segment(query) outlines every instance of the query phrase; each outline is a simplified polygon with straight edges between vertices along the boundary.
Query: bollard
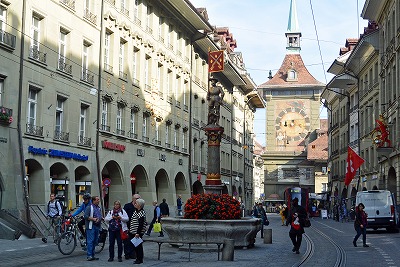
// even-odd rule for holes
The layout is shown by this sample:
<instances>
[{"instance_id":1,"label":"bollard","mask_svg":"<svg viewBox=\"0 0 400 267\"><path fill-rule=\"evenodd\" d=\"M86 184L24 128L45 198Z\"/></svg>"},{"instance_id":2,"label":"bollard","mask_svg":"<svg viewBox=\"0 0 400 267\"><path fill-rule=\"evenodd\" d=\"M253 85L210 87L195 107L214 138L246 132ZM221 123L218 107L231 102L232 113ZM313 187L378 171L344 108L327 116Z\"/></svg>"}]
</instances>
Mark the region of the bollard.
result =
<instances>
[{"instance_id":1,"label":"bollard","mask_svg":"<svg viewBox=\"0 0 400 267\"><path fill-rule=\"evenodd\" d=\"M264 244L272 244L272 229L265 229L264 232Z\"/></svg>"},{"instance_id":2,"label":"bollard","mask_svg":"<svg viewBox=\"0 0 400 267\"><path fill-rule=\"evenodd\" d=\"M234 239L224 239L222 251L222 261L233 261L234 259Z\"/></svg>"}]
</instances>

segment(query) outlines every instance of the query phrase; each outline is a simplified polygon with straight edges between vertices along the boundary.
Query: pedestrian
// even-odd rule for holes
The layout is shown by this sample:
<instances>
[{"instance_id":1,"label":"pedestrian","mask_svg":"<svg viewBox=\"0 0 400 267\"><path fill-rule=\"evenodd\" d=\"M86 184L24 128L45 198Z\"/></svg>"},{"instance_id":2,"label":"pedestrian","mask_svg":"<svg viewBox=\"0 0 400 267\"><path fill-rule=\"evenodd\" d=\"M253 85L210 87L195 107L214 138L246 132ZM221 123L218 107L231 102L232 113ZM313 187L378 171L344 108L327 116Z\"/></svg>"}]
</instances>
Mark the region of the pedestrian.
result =
<instances>
[{"instance_id":1,"label":"pedestrian","mask_svg":"<svg viewBox=\"0 0 400 267\"><path fill-rule=\"evenodd\" d=\"M302 239L302 235L305 231L304 230L304 222L307 217L306 209L297 203L299 202L298 198L294 198L292 202L292 206L289 213L288 217L286 221L286 225L290 224L291 226L289 233L289 236L292 242L293 247L292 251L299 255L299 250L301 245Z\"/></svg>"},{"instance_id":2,"label":"pedestrian","mask_svg":"<svg viewBox=\"0 0 400 267\"><path fill-rule=\"evenodd\" d=\"M182 200L181 195L178 195L177 202L177 204L178 216L182 216L182 207L183 203Z\"/></svg>"},{"instance_id":3,"label":"pedestrian","mask_svg":"<svg viewBox=\"0 0 400 267\"><path fill-rule=\"evenodd\" d=\"M150 236L151 231L153 228L154 223L161 223L161 213L160 208L157 204L157 200L154 200L153 202L154 210L154 214L153 218L145 235ZM164 236L162 230L162 228L158 237L162 237Z\"/></svg>"},{"instance_id":4,"label":"pedestrian","mask_svg":"<svg viewBox=\"0 0 400 267\"><path fill-rule=\"evenodd\" d=\"M101 209L99 205L101 199L97 196L92 196L92 204L87 207L84 214L85 222L86 233L87 245L87 261L98 260L100 258L95 257L95 247L98 243L99 233L100 228L102 219L102 214Z\"/></svg>"},{"instance_id":5,"label":"pedestrian","mask_svg":"<svg viewBox=\"0 0 400 267\"><path fill-rule=\"evenodd\" d=\"M359 203L357 207L356 208L354 227L357 233L353 240L353 243L354 247L357 247L357 243L356 243L361 234L363 235L363 247L368 247L370 246L366 244L366 237L367 217L367 213L364 212L365 207L363 203Z\"/></svg>"},{"instance_id":6,"label":"pedestrian","mask_svg":"<svg viewBox=\"0 0 400 267\"><path fill-rule=\"evenodd\" d=\"M133 194L132 197L132 201L128 203L125 204L123 208L126 212L128 216L128 220L129 219L127 223L128 227L131 223L131 219L133 214L136 209L135 206L136 200L141 198L142 197L138 194ZM131 237L123 241L124 249L125 259L136 259L134 247L132 243L130 241L133 237L134 236L129 236Z\"/></svg>"},{"instance_id":7,"label":"pedestrian","mask_svg":"<svg viewBox=\"0 0 400 267\"><path fill-rule=\"evenodd\" d=\"M146 218L146 214L144 210L143 209L145 202L143 199L137 199L134 204L136 209L134 211L131 218L130 230L129 230L131 235L136 238L142 238L146 230L146 224L145 226ZM140 243L138 246L134 247L136 256L136 261L135 259L134 264L139 264L143 263L144 254L143 249L143 243Z\"/></svg>"},{"instance_id":8,"label":"pedestrian","mask_svg":"<svg viewBox=\"0 0 400 267\"><path fill-rule=\"evenodd\" d=\"M162 201L162 203L158 206L160 207L161 217L169 217L169 207L167 203L166 204L166 200L165 197Z\"/></svg>"},{"instance_id":9,"label":"pedestrian","mask_svg":"<svg viewBox=\"0 0 400 267\"><path fill-rule=\"evenodd\" d=\"M264 208L261 202L259 204L258 202L257 212L259 216L260 219L261 217L261 225L262 223L261 230L261 238L264 238L264 233L263 229L265 224L265 226L269 225L269 222Z\"/></svg>"},{"instance_id":10,"label":"pedestrian","mask_svg":"<svg viewBox=\"0 0 400 267\"><path fill-rule=\"evenodd\" d=\"M281 206L280 215L282 223L282 226L286 225L286 221L285 223L286 218L288 211L287 213L287 208L286 204L283 204L282 208Z\"/></svg>"},{"instance_id":11,"label":"pedestrian","mask_svg":"<svg viewBox=\"0 0 400 267\"><path fill-rule=\"evenodd\" d=\"M83 196L83 201L79 208L71 215L74 217L78 215L82 212L84 212L86 208L90 205L91 205L91 197L89 193L85 193ZM82 219L78 222L78 228L84 237L86 237L86 234L83 226L85 225L85 221L86 220Z\"/></svg>"},{"instance_id":12,"label":"pedestrian","mask_svg":"<svg viewBox=\"0 0 400 267\"><path fill-rule=\"evenodd\" d=\"M58 223L62 214L62 207L59 201L56 198L54 193L50 194L50 199L47 205L47 224L46 229L49 235L51 234L53 229ZM42 242L47 243L47 238L43 236L42 241Z\"/></svg>"},{"instance_id":13,"label":"pedestrian","mask_svg":"<svg viewBox=\"0 0 400 267\"><path fill-rule=\"evenodd\" d=\"M123 248L121 235L121 231L128 231L127 223L129 219L126 211L121 208L121 203L118 199L114 203L114 208L107 213L105 220L109 225L108 229L109 233L109 257L108 262L112 262L114 259L114 249L115 241L117 241L118 252L117 256L118 258L118 262L122 262L122 256Z\"/></svg>"}]
</instances>

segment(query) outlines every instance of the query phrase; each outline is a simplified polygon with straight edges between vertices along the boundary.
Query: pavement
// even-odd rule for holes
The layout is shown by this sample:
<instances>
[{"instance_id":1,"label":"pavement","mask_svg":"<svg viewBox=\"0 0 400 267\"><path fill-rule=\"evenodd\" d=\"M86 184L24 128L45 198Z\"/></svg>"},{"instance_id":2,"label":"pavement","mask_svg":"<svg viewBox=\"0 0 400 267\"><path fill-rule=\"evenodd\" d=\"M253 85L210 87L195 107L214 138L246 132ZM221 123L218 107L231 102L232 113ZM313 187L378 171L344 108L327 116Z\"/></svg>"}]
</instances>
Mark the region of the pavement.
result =
<instances>
[{"instance_id":1,"label":"pavement","mask_svg":"<svg viewBox=\"0 0 400 267\"><path fill-rule=\"evenodd\" d=\"M217 261L218 253L214 250L201 250L197 249L191 252L189 261L189 253L187 249L179 249L164 243L161 247L161 255L160 260L157 259L158 255L158 247L157 243L151 242L144 242L144 264L141 266L188 266L202 266L207 265L207 267L220 266L243 266L250 263L253 265L260 265L277 266L292 265L298 261L306 249L305 244L300 250L300 255L296 255L291 252L292 246L288 235L289 227L282 226L279 214L268 214L270 225L264 229L272 229L272 244L264 244L264 239L260 237L261 232L258 233L254 248L236 248L234 251L234 261ZM108 256L108 243L101 253L95 256L101 258L97 261L86 262L86 254L78 247L70 256L63 256L58 250L55 244L50 242L46 244L42 243L41 238L29 239L20 238L20 240L13 241L0 239L0 266L46 266L50 265L75 266L108 266L111 264L125 266L133 264L133 260L125 260L121 263L115 260L111 263L107 262ZM158 238L163 239L156 233L152 233L150 237L143 237L153 239ZM9 255L14 255L17 257L9 257Z\"/></svg>"}]
</instances>

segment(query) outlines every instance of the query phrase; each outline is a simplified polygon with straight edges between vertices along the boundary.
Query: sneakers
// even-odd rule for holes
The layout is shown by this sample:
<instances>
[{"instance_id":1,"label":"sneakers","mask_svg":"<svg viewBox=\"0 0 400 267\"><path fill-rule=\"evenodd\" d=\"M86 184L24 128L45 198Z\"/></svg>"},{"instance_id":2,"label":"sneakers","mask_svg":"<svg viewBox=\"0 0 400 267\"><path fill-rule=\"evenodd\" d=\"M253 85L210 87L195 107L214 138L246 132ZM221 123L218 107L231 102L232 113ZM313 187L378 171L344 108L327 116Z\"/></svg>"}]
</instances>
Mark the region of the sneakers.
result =
<instances>
[{"instance_id":1,"label":"sneakers","mask_svg":"<svg viewBox=\"0 0 400 267\"><path fill-rule=\"evenodd\" d=\"M369 245L365 244L363 244L363 247L369 247Z\"/></svg>"},{"instance_id":2,"label":"sneakers","mask_svg":"<svg viewBox=\"0 0 400 267\"><path fill-rule=\"evenodd\" d=\"M113 258L109 258L108 261L108 262L112 262L113 260Z\"/></svg>"},{"instance_id":3,"label":"sneakers","mask_svg":"<svg viewBox=\"0 0 400 267\"><path fill-rule=\"evenodd\" d=\"M99 260L99 258L93 257L89 257L88 256L87 261L90 261Z\"/></svg>"},{"instance_id":4,"label":"sneakers","mask_svg":"<svg viewBox=\"0 0 400 267\"><path fill-rule=\"evenodd\" d=\"M160 235L157 237L164 237L164 235Z\"/></svg>"},{"instance_id":5,"label":"sneakers","mask_svg":"<svg viewBox=\"0 0 400 267\"><path fill-rule=\"evenodd\" d=\"M354 247L357 247L356 241L353 240L353 243Z\"/></svg>"},{"instance_id":6,"label":"sneakers","mask_svg":"<svg viewBox=\"0 0 400 267\"><path fill-rule=\"evenodd\" d=\"M146 236L150 236L150 234L149 233L145 233Z\"/></svg>"},{"instance_id":7,"label":"sneakers","mask_svg":"<svg viewBox=\"0 0 400 267\"><path fill-rule=\"evenodd\" d=\"M293 247L292 252L295 252L296 251L296 247Z\"/></svg>"}]
</instances>

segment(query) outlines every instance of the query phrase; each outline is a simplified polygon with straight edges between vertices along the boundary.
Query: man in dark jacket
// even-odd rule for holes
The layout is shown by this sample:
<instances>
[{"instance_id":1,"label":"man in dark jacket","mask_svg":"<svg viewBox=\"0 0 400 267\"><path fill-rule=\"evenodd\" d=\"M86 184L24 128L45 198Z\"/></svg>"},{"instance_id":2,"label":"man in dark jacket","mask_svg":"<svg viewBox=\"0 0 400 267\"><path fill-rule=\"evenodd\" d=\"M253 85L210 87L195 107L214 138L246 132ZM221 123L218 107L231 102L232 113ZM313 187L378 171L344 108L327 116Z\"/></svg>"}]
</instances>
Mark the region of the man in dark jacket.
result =
<instances>
[{"instance_id":1,"label":"man in dark jacket","mask_svg":"<svg viewBox=\"0 0 400 267\"><path fill-rule=\"evenodd\" d=\"M302 235L304 232L304 222L307 217L307 215L306 210L297 202L299 202L298 198L294 198L292 202L292 205L290 210L289 215L287 218L286 225L290 224L291 226L289 233L289 236L293 244L293 249L291 250L297 254L299 254L299 250L301 245L302 239Z\"/></svg>"},{"instance_id":2,"label":"man in dark jacket","mask_svg":"<svg viewBox=\"0 0 400 267\"><path fill-rule=\"evenodd\" d=\"M166 204L166 199L163 199L161 204L159 205L161 214L161 217L169 217L169 207L167 203Z\"/></svg>"}]
</instances>

